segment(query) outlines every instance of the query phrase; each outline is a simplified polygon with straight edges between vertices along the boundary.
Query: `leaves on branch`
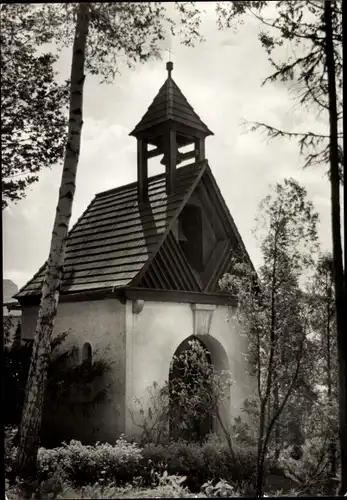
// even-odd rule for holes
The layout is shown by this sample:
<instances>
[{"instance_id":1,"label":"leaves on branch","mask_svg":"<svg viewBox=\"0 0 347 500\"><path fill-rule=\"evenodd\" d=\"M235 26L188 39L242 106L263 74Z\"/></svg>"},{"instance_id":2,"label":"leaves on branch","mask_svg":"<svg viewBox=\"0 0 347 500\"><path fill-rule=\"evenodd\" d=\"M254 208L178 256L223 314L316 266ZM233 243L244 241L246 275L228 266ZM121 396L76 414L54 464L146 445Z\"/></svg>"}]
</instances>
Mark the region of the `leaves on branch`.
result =
<instances>
[{"instance_id":1,"label":"leaves on branch","mask_svg":"<svg viewBox=\"0 0 347 500\"><path fill-rule=\"evenodd\" d=\"M329 160L329 135L319 134L310 131L306 132L293 132L285 131L261 122L253 122L243 121L243 125L248 127L247 131L259 131L266 134L269 139L284 138L291 140L297 140L298 142L300 153L304 158L305 162L303 168L305 168L322 164L327 164ZM340 181L343 182L343 151L341 146L339 146ZM339 135L339 139L342 141L343 136L342 131Z\"/></svg>"},{"instance_id":2,"label":"leaves on branch","mask_svg":"<svg viewBox=\"0 0 347 500\"><path fill-rule=\"evenodd\" d=\"M327 74L325 51L325 37L323 13L324 2L316 2L305 0L290 2L281 0L274 2L259 1L251 2L217 2L216 8L219 28L224 29L233 26L245 16L253 16L262 24L258 37L261 44L267 52L270 64L276 70L264 80L262 84L269 83L282 82L286 84L291 83L293 89L296 93L297 103L312 111L316 111L318 115L324 115L328 123L328 97ZM313 132L298 134L276 129L270 125L255 123L251 130L264 129L270 139L280 137L298 140L300 151L304 157L305 163L304 167L327 164L329 159L329 138ZM337 101L339 126L342 127L343 112L342 105L342 1L338 0L333 3L333 31L335 66L337 86ZM340 146L340 174L342 180L342 167L343 151L341 142Z\"/></svg>"},{"instance_id":3,"label":"leaves on branch","mask_svg":"<svg viewBox=\"0 0 347 500\"><path fill-rule=\"evenodd\" d=\"M236 295L240 306L237 315L239 327L248 340L248 360L251 366L250 373L255 381L256 391L245 407L255 425L259 429L258 440L259 474L262 474L263 461L269 446L273 451L278 445L277 441L281 426L296 419L295 408L301 388L305 386L305 368L304 361L309 352L307 336L310 332L310 317L312 305L307 299L301 284L305 274L314 264L313 257L318 248L317 226L318 216L311 202L307 200L306 190L293 179L287 179L282 183L277 183L270 194L261 202L257 219L257 233L263 258L263 264L259 270L258 277L260 293L256 294L254 288L254 273L246 263L235 260L232 264L230 271L221 281L222 288ZM274 441L273 429L277 429ZM295 394L295 404L291 405Z\"/></svg>"},{"instance_id":4,"label":"leaves on branch","mask_svg":"<svg viewBox=\"0 0 347 500\"><path fill-rule=\"evenodd\" d=\"M42 168L54 165L62 158L64 150L66 123L64 112L68 99L68 84L60 85L55 81L54 63L58 59L50 53L38 54L36 43L47 42L47 37L37 32L38 9L33 4L2 4L1 15L1 58L2 76L1 83L2 189L3 193L2 208L6 207L10 201L15 202L23 198L29 186L38 180L38 174Z\"/></svg>"}]
</instances>

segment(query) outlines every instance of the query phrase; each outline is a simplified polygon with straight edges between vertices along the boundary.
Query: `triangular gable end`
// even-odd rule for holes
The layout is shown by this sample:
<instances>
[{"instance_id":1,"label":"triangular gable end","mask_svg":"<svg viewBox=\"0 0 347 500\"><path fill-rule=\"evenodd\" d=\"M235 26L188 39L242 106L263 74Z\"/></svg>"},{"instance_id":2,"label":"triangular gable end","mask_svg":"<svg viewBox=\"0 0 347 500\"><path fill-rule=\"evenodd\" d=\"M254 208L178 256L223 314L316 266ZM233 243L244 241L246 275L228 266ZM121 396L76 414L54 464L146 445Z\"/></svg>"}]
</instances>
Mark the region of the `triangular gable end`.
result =
<instances>
[{"instance_id":1,"label":"triangular gable end","mask_svg":"<svg viewBox=\"0 0 347 500\"><path fill-rule=\"evenodd\" d=\"M165 239L152 261L147 270L139 281L138 287L143 288L160 290L193 291L200 292L201 288L188 263L186 258L172 232L170 232Z\"/></svg>"},{"instance_id":2,"label":"triangular gable end","mask_svg":"<svg viewBox=\"0 0 347 500\"><path fill-rule=\"evenodd\" d=\"M240 255L250 263L250 260L238 230L221 194L208 164L191 190L186 197L167 230L157 251L152 258L129 286L151 289L163 290L199 292L219 292L218 280L230 269L231 260L235 254ZM201 232L199 236L199 226Z\"/></svg>"}]
</instances>

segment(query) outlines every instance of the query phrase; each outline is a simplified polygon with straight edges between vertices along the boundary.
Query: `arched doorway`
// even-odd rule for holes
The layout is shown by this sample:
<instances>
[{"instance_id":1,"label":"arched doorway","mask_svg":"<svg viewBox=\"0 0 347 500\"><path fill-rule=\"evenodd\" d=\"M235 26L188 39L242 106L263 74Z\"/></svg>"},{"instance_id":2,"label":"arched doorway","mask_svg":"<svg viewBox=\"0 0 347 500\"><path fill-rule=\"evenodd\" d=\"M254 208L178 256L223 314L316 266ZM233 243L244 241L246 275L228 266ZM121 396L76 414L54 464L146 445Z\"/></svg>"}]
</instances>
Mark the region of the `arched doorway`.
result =
<instances>
[{"instance_id":1,"label":"arched doorway","mask_svg":"<svg viewBox=\"0 0 347 500\"><path fill-rule=\"evenodd\" d=\"M169 377L170 410L169 415L169 421L170 437L174 439L183 439L189 442L202 442L212 430L212 418L211 409L209 406L209 382L211 378L212 364L211 355L204 343L195 336L191 336L182 342L175 351L170 368Z\"/></svg>"}]
</instances>

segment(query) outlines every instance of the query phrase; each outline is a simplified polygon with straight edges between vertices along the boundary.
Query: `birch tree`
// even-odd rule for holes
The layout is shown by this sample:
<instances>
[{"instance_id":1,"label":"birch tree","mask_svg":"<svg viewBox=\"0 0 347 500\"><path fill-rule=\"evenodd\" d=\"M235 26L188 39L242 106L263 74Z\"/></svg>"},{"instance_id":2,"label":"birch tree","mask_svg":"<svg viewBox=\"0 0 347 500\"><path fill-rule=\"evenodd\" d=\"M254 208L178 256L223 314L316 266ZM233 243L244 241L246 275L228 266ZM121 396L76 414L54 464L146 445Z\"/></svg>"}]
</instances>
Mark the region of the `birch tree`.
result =
<instances>
[{"instance_id":1,"label":"birch tree","mask_svg":"<svg viewBox=\"0 0 347 500\"><path fill-rule=\"evenodd\" d=\"M118 59L122 58L132 67L137 61L144 62L153 57L160 57L160 44L164 39L168 29L175 33L173 20L167 16L164 5L158 2L118 2L112 3L47 4L40 6L45 20L45 29L52 33L58 44L71 44L73 35L70 81L70 95L68 128L61 182L48 259L42 291L33 349L19 434L19 444L17 457L13 472L15 476L34 478L36 474L37 455L42 417L43 402L50 354L50 345L59 299L59 287L63 271L65 247L71 215L76 185L76 176L80 151L83 120L83 92L86 73L100 75L102 81L112 81L119 68ZM199 11L189 2L177 3L179 17L185 20L183 29L176 32L182 36L181 41L188 44L198 35Z\"/></svg>"}]
</instances>

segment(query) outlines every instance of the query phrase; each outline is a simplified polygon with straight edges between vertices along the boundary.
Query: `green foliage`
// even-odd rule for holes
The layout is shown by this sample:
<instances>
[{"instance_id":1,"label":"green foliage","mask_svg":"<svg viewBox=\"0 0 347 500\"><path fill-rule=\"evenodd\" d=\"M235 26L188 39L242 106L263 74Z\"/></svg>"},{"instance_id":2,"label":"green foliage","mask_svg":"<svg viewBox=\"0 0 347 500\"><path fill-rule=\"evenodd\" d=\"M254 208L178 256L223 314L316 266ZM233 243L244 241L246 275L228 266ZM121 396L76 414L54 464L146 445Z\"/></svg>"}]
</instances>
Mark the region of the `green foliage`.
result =
<instances>
[{"instance_id":1,"label":"green foliage","mask_svg":"<svg viewBox=\"0 0 347 500\"><path fill-rule=\"evenodd\" d=\"M322 254L318 260L310 288L310 296L314 309L312 317L312 326L314 333L313 341L315 345L316 362L314 366L316 384L321 384L330 396L336 401L337 395L337 344L336 325L335 302L335 291L333 281L333 267L332 256L329 254ZM319 359L319 367L317 364L317 359Z\"/></svg>"},{"instance_id":2,"label":"green foliage","mask_svg":"<svg viewBox=\"0 0 347 500\"><path fill-rule=\"evenodd\" d=\"M164 470L168 470L168 474L186 476L186 482L184 483L192 492L198 492L204 483L209 480L216 481L220 479L224 479L230 482L237 482L246 483L251 482L256 470L256 455L254 449L237 448L235 451L239 467L235 467L233 458L227 445L220 443L219 445L207 442L202 445L191 443L181 442L172 442L167 445L148 445L143 448L143 464L148 463L153 470L161 474Z\"/></svg>"},{"instance_id":3,"label":"green foliage","mask_svg":"<svg viewBox=\"0 0 347 500\"><path fill-rule=\"evenodd\" d=\"M303 287L307 281L307 272L313 268L315 251L317 251L317 227L318 217L311 202L307 201L307 192L294 179L286 179L282 184L278 183L271 194L261 202L256 227L264 260L257 277L251 268L243 262L234 261L230 274L224 276L220 283L221 287L236 295L240 306L237 313L239 327L248 340L248 359L250 363L250 372L256 383L256 392L245 403L245 409L258 432L258 494L261 494L262 482L262 463L269 450L277 457L284 437L283 432L289 421L295 421L288 412L288 404L300 385L299 381L304 379L303 359L307 350L306 342L310 329L310 316L312 305L307 299Z\"/></svg>"},{"instance_id":4,"label":"green foliage","mask_svg":"<svg viewBox=\"0 0 347 500\"><path fill-rule=\"evenodd\" d=\"M170 369L169 394L171 403L170 408L171 423L175 430L176 437L192 441L203 440L205 436L201 429L201 424L213 415L220 419L220 408L223 403L229 400L230 394L230 389L232 382L230 372L226 371L217 371L209 359L210 354L198 339L188 340L188 347L178 355L173 357Z\"/></svg>"},{"instance_id":5,"label":"green foliage","mask_svg":"<svg viewBox=\"0 0 347 500\"><path fill-rule=\"evenodd\" d=\"M55 80L54 64L58 58L50 53L38 54L37 45L45 41L38 34L34 26L40 21L37 6L27 3L17 4L4 2L1 6L1 66L2 70L1 87L1 122L2 188L3 197L2 208L6 207L10 201L18 201L24 197L29 186L38 180L38 174L43 167L50 167L58 162L63 156L66 131L66 122L65 111L68 100L68 85L59 85Z\"/></svg>"},{"instance_id":6,"label":"green foliage","mask_svg":"<svg viewBox=\"0 0 347 500\"><path fill-rule=\"evenodd\" d=\"M28 374L31 354L32 350L32 341L21 341L23 342L4 346L4 372L3 370L4 406L5 410L4 415L4 425L18 425L21 417L21 413L24 400L26 382Z\"/></svg>"},{"instance_id":7,"label":"green foliage","mask_svg":"<svg viewBox=\"0 0 347 500\"><path fill-rule=\"evenodd\" d=\"M14 444L14 439L17 433L17 427L5 426L4 439L4 465L5 475L7 476L10 474L17 450L16 446Z\"/></svg>"},{"instance_id":8,"label":"green foliage","mask_svg":"<svg viewBox=\"0 0 347 500\"><path fill-rule=\"evenodd\" d=\"M191 2L174 2L174 8L177 14L174 18L168 14L165 4L161 2L135 2L105 3L89 2L89 25L85 68L87 74L100 76L102 82L111 83L124 65L133 68L137 62L145 62L153 58L160 58L162 44L169 32L174 36L178 36L183 44L190 46L201 39L199 32L201 21L201 11ZM40 6L40 12L47 25L51 27L48 34L54 41L59 49L63 46L71 47L73 43L78 4L61 5L57 4Z\"/></svg>"},{"instance_id":9,"label":"green foliage","mask_svg":"<svg viewBox=\"0 0 347 500\"><path fill-rule=\"evenodd\" d=\"M279 1L275 3L266 1L226 2L217 2L217 21L220 29L230 28L249 16L257 18L263 26L259 29L258 38L262 46L267 53L274 72L264 80L263 84L278 82L286 84L290 83L290 90L295 92L298 104L307 109L315 111L318 116L325 114L328 120L328 83L325 48L324 2L315 2L303 0L292 2ZM252 131L259 130L265 133L269 138L287 138L298 141L300 152L304 155L305 167L329 162L329 136L313 131L291 132L278 129L270 125L255 121L251 126ZM337 102L339 126L342 127L343 110L342 105L342 0L332 2L332 20L335 66L337 86ZM343 163L342 128L339 135L340 144L339 149L341 168Z\"/></svg>"},{"instance_id":10,"label":"green foliage","mask_svg":"<svg viewBox=\"0 0 347 500\"><path fill-rule=\"evenodd\" d=\"M293 458L293 448L289 447L282 450L279 461L281 466L285 472L287 476L292 478L299 483L299 490L302 495L312 494L319 495L323 495L327 493L327 488L333 484L335 478L335 488L337 485L338 480L336 476L331 482L331 477L329 463L330 458L329 451L329 441L325 438L324 440L319 437L307 439L302 447L302 456L298 459Z\"/></svg>"},{"instance_id":11,"label":"green foliage","mask_svg":"<svg viewBox=\"0 0 347 500\"><path fill-rule=\"evenodd\" d=\"M148 402L145 407L143 400L138 398L134 399L134 408L139 417L135 418L133 410L129 412L133 421L141 430L140 444L145 445L148 443L160 444L158 443L167 441L169 437L169 433L168 424L170 411L169 396L169 390L167 382L162 388L154 381L152 385L148 389Z\"/></svg>"},{"instance_id":12,"label":"green foliage","mask_svg":"<svg viewBox=\"0 0 347 500\"><path fill-rule=\"evenodd\" d=\"M214 485L213 486L212 481L209 481L202 486L202 490L206 495L208 497L234 497L241 496L237 490L234 489L236 488L223 480Z\"/></svg>"},{"instance_id":13,"label":"green foliage","mask_svg":"<svg viewBox=\"0 0 347 500\"><path fill-rule=\"evenodd\" d=\"M145 488L139 487L135 484L129 484L122 486L117 486L113 483L106 483L102 478L94 484L77 487L67 481L45 481L40 484L37 493L40 498L75 499L85 499L138 498L177 498L206 497L201 493L198 495L190 493L187 489L181 486L182 478L178 476L170 476L163 474L160 478L159 484L155 486ZM17 498L23 496L23 491L20 484L16 486L8 489L6 493L9 500L17 500Z\"/></svg>"},{"instance_id":14,"label":"green foliage","mask_svg":"<svg viewBox=\"0 0 347 500\"><path fill-rule=\"evenodd\" d=\"M25 197L28 187L38 180L38 175L43 167L51 167L63 158L66 135L67 120L65 114L69 98L69 84L58 85L54 68L62 46L72 46L78 4L28 4L2 3L1 8L1 59L2 77L1 81L2 189L3 195L2 208ZM199 32L201 17L200 9L190 2L180 2L174 3L179 17L178 28L166 11L166 7L160 2L122 2L118 3L89 3L90 13L90 26L87 47L86 70L89 74L101 76L102 81L111 82L124 62L131 68L137 63L160 57L161 45L169 30L174 35L179 35L183 44L190 45L201 39ZM36 49L47 43L53 43L55 54L48 52L41 53Z\"/></svg>"},{"instance_id":15,"label":"green foliage","mask_svg":"<svg viewBox=\"0 0 347 500\"><path fill-rule=\"evenodd\" d=\"M16 338L20 338L21 325L19 316L12 316L11 314L7 316L3 316L3 329L4 345L7 349L11 345Z\"/></svg>"},{"instance_id":16,"label":"green foliage","mask_svg":"<svg viewBox=\"0 0 347 500\"><path fill-rule=\"evenodd\" d=\"M61 469L68 476L70 480L79 485L92 484L102 478L106 481L114 480L118 484L124 484L130 481L136 474L139 468L141 457L141 449L135 444L128 443L121 436L113 446L106 443L97 443L93 446L84 446L78 441L73 440L68 444L63 443L61 447L50 449L40 448L38 454L38 473L41 480L46 479L53 475L56 470Z\"/></svg>"},{"instance_id":17,"label":"green foliage","mask_svg":"<svg viewBox=\"0 0 347 500\"><path fill-rule=\"evenodd\" d=\"M133 422L142 429L140 441L142 445L149 443L158 443L167 441L169 437L169 420L171 425L170 436L182 440L194 442L198 441L202 442L206 438L205 433L201 431L201 423L215 415L218 421L222 420L220 409L229 399L232 382L230 372L226 370L216 370L209 360L209 354L198 339L188 340L188 346L179 354L174 356L171 364L169 380L161 387L155 382L148 389L148 399L149 403L145 405L143 400L138 399L134 400L137 417L134 411L130 412ZM224 422L225 430L228 422Z\"/></svg>"},{"instance_id":18,"label":"green foliage","mask_svg":"<svg viewBox=\"0 0 347 500\"><path fill-rule=\"evenodd\" d=\"M96 352L91 364L85 362L79 363L75 363L76 355L76 347L68 350L60 350L52 357L48 373L48 377L46 389L46 394L47 402L45 405L45 411L53 411L62 406L69 410L73 416L77 412L86 415L104 400L108 387L105 383L104 376L110 369L111 364L102 357L98 357ZM98 380L102 384L96 384Z\"/></svg>"},{"instance_id":19,"label":"green foliage","mask_svg":"<svg viewBox=\"0 0 347 500\"><path fill-rule=\"evenodd\" d=\"M105 384L98 390L93 390L94 382L103 379L104 374L109 370L110 364L101 358L95 358L90 366L83 364L75 363L75 348L69 349L62 348L68 335L67 331L59 334L52 339L51 346L51 356L46 389L44 414L49 414L63 407L73 413L77 411L87 413L102 401L107 391ZM15 342L9 346L4 345L4 425L18 425L20 421L23 405L33 343L32 339L19 342Z\"/></svg>"},{"instance_id":20,"label":"green foliage","mask_svg":"<svg viewBox=\"0 0 347 500\"><path fill-rule=\"evenodd\" d=\"M236 480L240 480L244 487L252 483L256 467L256 458L255 449L238 448L236 451L240 468L236 470L233 464L229 449L225 444L219 443L207 442L203 446L181 442L172 442L165 446L148 444L142 449L135 444L131 444L122 437L117 440L115 445L104 443L97 443L92 446L86 446L74 440L67 444L51 449L40 448L38 455L38 484L47 489L49 485L65 483L71 483L71 487L91 485L119 486L131 483L138 487L165 487L172 490L176 490L176 496L186 488L193 492L199 492L205 483L209 481L215 485L221 480L234 484ZM6 471L9 472L16 452L12 439L15 431L8 429L6 433L5 448L5 459Z\"/></svg>"}]
</instances>

